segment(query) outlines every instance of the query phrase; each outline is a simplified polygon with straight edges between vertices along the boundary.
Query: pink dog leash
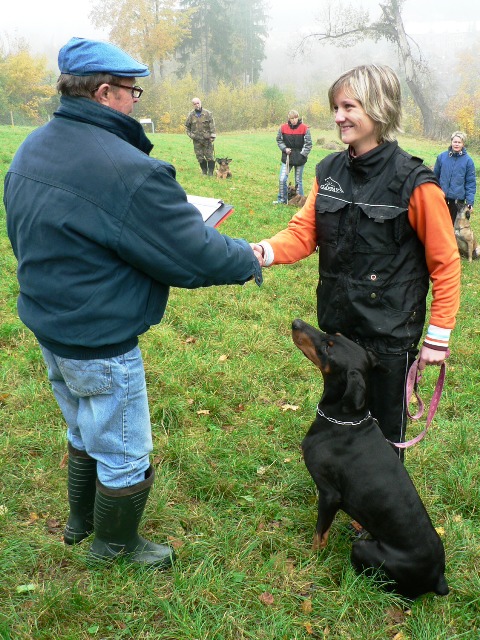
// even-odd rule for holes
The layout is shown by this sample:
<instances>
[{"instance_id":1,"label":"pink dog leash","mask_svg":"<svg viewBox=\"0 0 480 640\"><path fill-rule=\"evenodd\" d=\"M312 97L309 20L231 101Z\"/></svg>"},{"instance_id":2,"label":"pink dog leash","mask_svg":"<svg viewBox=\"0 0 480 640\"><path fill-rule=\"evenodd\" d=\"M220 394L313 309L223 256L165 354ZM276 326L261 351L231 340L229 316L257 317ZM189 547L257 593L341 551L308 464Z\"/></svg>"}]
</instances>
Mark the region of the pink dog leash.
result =
<instances>
[{"instance_id":1,"label":"pink dog leash","mask_svg":"<svg viewBox=\"0 0 480 640\"><path fill-rule=\"evenodd\" d=\"M418 369L418 360L415 360L410 369L407 377L406 386L406 392L407 414L410 419L417 420L423 416L425 406L418 392L418 386L423 376ZM414 445L421 441L426 434L438 407L442 393L446 374L446 364L444 360L440 366L440 371L430 405L424 430L414 438L406 442L400 443L393 443L387 440L391 444L398 448L404 449ZM417 412L413 416L409 410L409 404L413 393L415 395L419 407Z\"/></svg>"}]
</instances>

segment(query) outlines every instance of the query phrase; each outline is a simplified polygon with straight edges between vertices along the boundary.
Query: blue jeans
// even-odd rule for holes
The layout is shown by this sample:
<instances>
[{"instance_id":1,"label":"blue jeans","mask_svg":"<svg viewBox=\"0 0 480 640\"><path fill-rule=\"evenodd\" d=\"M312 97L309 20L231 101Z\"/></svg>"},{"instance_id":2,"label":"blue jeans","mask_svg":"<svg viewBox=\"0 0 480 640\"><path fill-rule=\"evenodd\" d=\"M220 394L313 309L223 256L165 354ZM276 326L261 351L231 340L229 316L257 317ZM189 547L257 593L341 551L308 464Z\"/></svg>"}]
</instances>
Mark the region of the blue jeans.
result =
<instances>
[{"instance_id":1,"label":"blue jeans","mask_svg":"<svg viewBox=\"0 0 480 640\"><path fill-rule=\"evenodd\" d=\"M149 410L143 362L140 349L136 347L128 353L112 358L88 360L67 359L54 354L42 346L42 351L48 370L48 377L57 401L67 424L67 438L72 446L87 453L97 461L97 476L104 486L114 489L129 487L143 481L150 463L149 455L153 448Z\"/></svg>"},{"instance_id":2,"label":"blue jeans","mask_svg":"<svg viewBox=\"0 0 480 640\"><path fill-rule=\"evenodd\" d=\"M286 169L286 163L281 163L281 167L279 179L279 188L278 201L283 203L287 203L288 199L288 175ZM295 184L297 187L297 194L304 196L303 183L303 173L305 165L292 167L295 169Z\"/></svg>"}]
</instances>

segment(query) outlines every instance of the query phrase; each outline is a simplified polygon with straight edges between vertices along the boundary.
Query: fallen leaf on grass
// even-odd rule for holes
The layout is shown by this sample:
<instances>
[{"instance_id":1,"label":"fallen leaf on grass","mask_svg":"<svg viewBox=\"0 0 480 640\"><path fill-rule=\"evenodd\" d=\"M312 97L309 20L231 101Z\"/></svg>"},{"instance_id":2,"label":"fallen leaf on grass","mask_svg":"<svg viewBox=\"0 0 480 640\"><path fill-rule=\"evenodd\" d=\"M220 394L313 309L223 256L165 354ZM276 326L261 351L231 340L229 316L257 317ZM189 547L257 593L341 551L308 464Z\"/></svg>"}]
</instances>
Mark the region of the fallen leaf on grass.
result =
<instances>
[{"instance_id":1,"label":"fallen leaf on grass","mask_svg":"<svg viewBox=\"0 0 480 640\"><path fill-rule=\"evenodd\" d=\"M445 535L445 531L444 527L438 526L440 527L435 527L435 529L439 536L443 537Z\"/></svg>"},{"instance_id":2,"label":"fallen leaf on grass","mask_svg":"<svg viewBox=\"0 0 480 640\"><path fill-rule=\"evenodd\" d=\"M59 533L63 528L61 524L58 520L52 519L48 519L46 525L47 523L47 529L48 533L55 534Z\"/></svg>"},{"instance_id":3,"label":"fallen leaf on grass","mask_svg":"<svg viewBox=\"0 0 480 640\"><path fill-rule=\"evenodd\" d=\"M197 413L197 415L210 415L210 410L199 410L195 413Z\"/></svg>"},{"instance_id":4,"label":"fallen leaf on grass","mask_svg":"<svg viewBox=\"0 0 480 640\"><path fill-rule=\"evenodd\" d=\"M60 469L64 469L66 467L68 460L69 455L67 451L63 456L60 462L59 467Z\"/></svg>"},{"instance_id":5,"label":"fallen leaf on grass","mask_svg":"<svg viewBox=\"0 0 480 640\"><path fill-rule=\"evenodd\" d=\"M259 597L259 598L263 605L270 606L274 604L274 599L272 594L268 592L263 592Z\"/></svg>"},{"instance_id":6,"label":"fallen leaf on grass","mask_svg":"<svg viewBox=\"0 0 480 640\"><path fill-rule=\"evenodd\" d=\"M218 362L225 362L228 358L230 356L226 355L221 355L218 360Z\"/></svg>"},{"instance_id":7,"label":"fallen leaf on grass","mask_svg":"<svg viewBox=\"0 0 480 640\"><path fill-rule=\"evenodd\" d=\"M303 624L305 625L304 626L306 631L309 635L313 635L313 628L311 623L307 622Z\"/></svg>"},{"instance_id":8,"label":"fallen leaf on grass","mask_svg":"<svg viewBox=\"0 0 480 640\"><path fill-rule=\"evenodd\" d=\"M11 395L7 393L4 393L0 394L0 406L3 406L7 401L10 396Z\"/></svg>"},{"instance_id":9,"label":"fallen leaf on grass","mask_svg":"<svg viewBox=\"0 0 480 640\"><path fill-rule=\"evenodd\" d=\"M285 404L281 406L282 411L287 411L289 410L294 411L298 410L299 406L289 404Z\"/></svg>"},{"instance_id":10,"label":"fallen leaf on grass","mask_svg":"<svg viewBox=\"0 0 480 640\"><path fill-rule=\"evenodd\" d=\"M307 599L302 602L302 607L301 605L302 611L303 613L308 614L312 612L312 601L308 599Z\"/></svg>"},{"instance_id":11,"label":"fallen leaf on grass","mask_svg":"<svg viewBox=\"0 0 480 640\"><path fill-rule=\"evenodd\" d=\"M185 340L185 344L194 344L196 342L196 338L192 337L189 337Z\"/></svg>"},{"instance_id":12,"label":"fallen leaf on grass","mask_svg":"<svg viewBox=\"0 0 480 640\"><path fill-rule=\"evenodd\" d=\"M410 610L405 610L401 608L395 607L391 607L387 609L386 614L387 620L390 625L399 625L404 623L407 616L410 612Z\"/></svg>"},{"instance_id":13,"label":"fallen leaf on grass","mask_svg":"<svg viewBox=\"0 0 480 640\"><path fill-rule=\"evenodd\" d=\"M0 516L6 515L8 512L8 508L4 505L0 505Z\"/></svg>"},{"instance_id":14,"label":"fallen leaf on grass","mask_svg":"<svg viewBox=\"0 0 480 640\"><path fill-rule=\"evenodd\" d=\"M20 585L15 589L18 594L22 594L31 592L35 590L36 586L32 583L28 584Z\"/></svg>"},{"instance_id":15,"label":"fallen leaf on grass","mask_svg":"<svg viewBox=\"0 0 480 640\"><path fill-rule=\"evenodd\" d=\"M24 526L28 526L35 523L39 518L38 514L32 512L32 513L29 514L29 519L21 524Z\"/></svg>"},{"instance_id":16,"label":"fallen leaf on grass","mask_svg":"<svg viewBox=\"0 0 480 640\"><path fill-rule=\"evenodd\" d=\"M172 536L167 536L168 541L171 547L175 549L179 549L184 546L185 542L185 541L182 540L177 538L173 538Z\"/></svg>"}]
</instances>

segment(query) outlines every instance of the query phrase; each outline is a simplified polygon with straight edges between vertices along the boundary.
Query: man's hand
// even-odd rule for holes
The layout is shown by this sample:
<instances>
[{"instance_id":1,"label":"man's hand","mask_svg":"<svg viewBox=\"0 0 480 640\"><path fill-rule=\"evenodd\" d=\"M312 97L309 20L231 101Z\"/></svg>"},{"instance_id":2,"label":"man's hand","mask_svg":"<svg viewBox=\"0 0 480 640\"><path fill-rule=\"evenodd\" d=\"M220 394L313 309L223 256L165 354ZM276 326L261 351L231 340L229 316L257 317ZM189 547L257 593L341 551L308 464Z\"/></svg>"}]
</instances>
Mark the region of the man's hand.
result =
<instances>
[{"instance_id":1,"label":"man's hand","mask_svg":"<svg viewBox=\"0 0 480 640\"><path fill-rule=\"evenodd\" d=\"M265 266L264 254L264 250L262 246L258 244L253 243L249 243L261 267Z\"/></svg>"}]
</instances>

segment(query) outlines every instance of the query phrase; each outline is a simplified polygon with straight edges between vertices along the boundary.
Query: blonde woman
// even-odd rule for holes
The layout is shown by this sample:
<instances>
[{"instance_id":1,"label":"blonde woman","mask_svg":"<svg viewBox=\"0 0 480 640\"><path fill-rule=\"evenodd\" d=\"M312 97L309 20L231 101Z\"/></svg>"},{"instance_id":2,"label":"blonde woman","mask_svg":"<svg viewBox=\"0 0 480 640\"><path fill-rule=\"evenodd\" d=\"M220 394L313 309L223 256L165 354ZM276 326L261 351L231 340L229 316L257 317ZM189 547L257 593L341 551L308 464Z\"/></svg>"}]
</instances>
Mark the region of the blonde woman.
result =
<instances>
[{"instance_id":1,"label":"blonde woman","mask_svg":"<svg viewBox=\"0 0 480 640\"><path fill-rule=\"evenodd\" d=\"M419 351L419 369L429 365L439 365L444 361L459 304L460 272L459 256L445 200L434 174L421 161L402 150L395 139L401 120L401 93L398 78L389 67L371 64L359 66L345 73L332 84L328 96L340 138L348 149L329 155L317 165L313 187L304 206L293 216L286 229L252 247L263 256L263 266L293 263L314 253L318 246L320 275L317 288L317 315L320 328L327 333L340 332L364 347L373 350L390 371L388 375L372 372L370 383L372 392L368 407L390 442L404 442L406 421L405 382L409 368ZM431 280L433 288L430 322L423 345L418 349L426 318L426 299Z\"/></svg>"}]
</instances>

